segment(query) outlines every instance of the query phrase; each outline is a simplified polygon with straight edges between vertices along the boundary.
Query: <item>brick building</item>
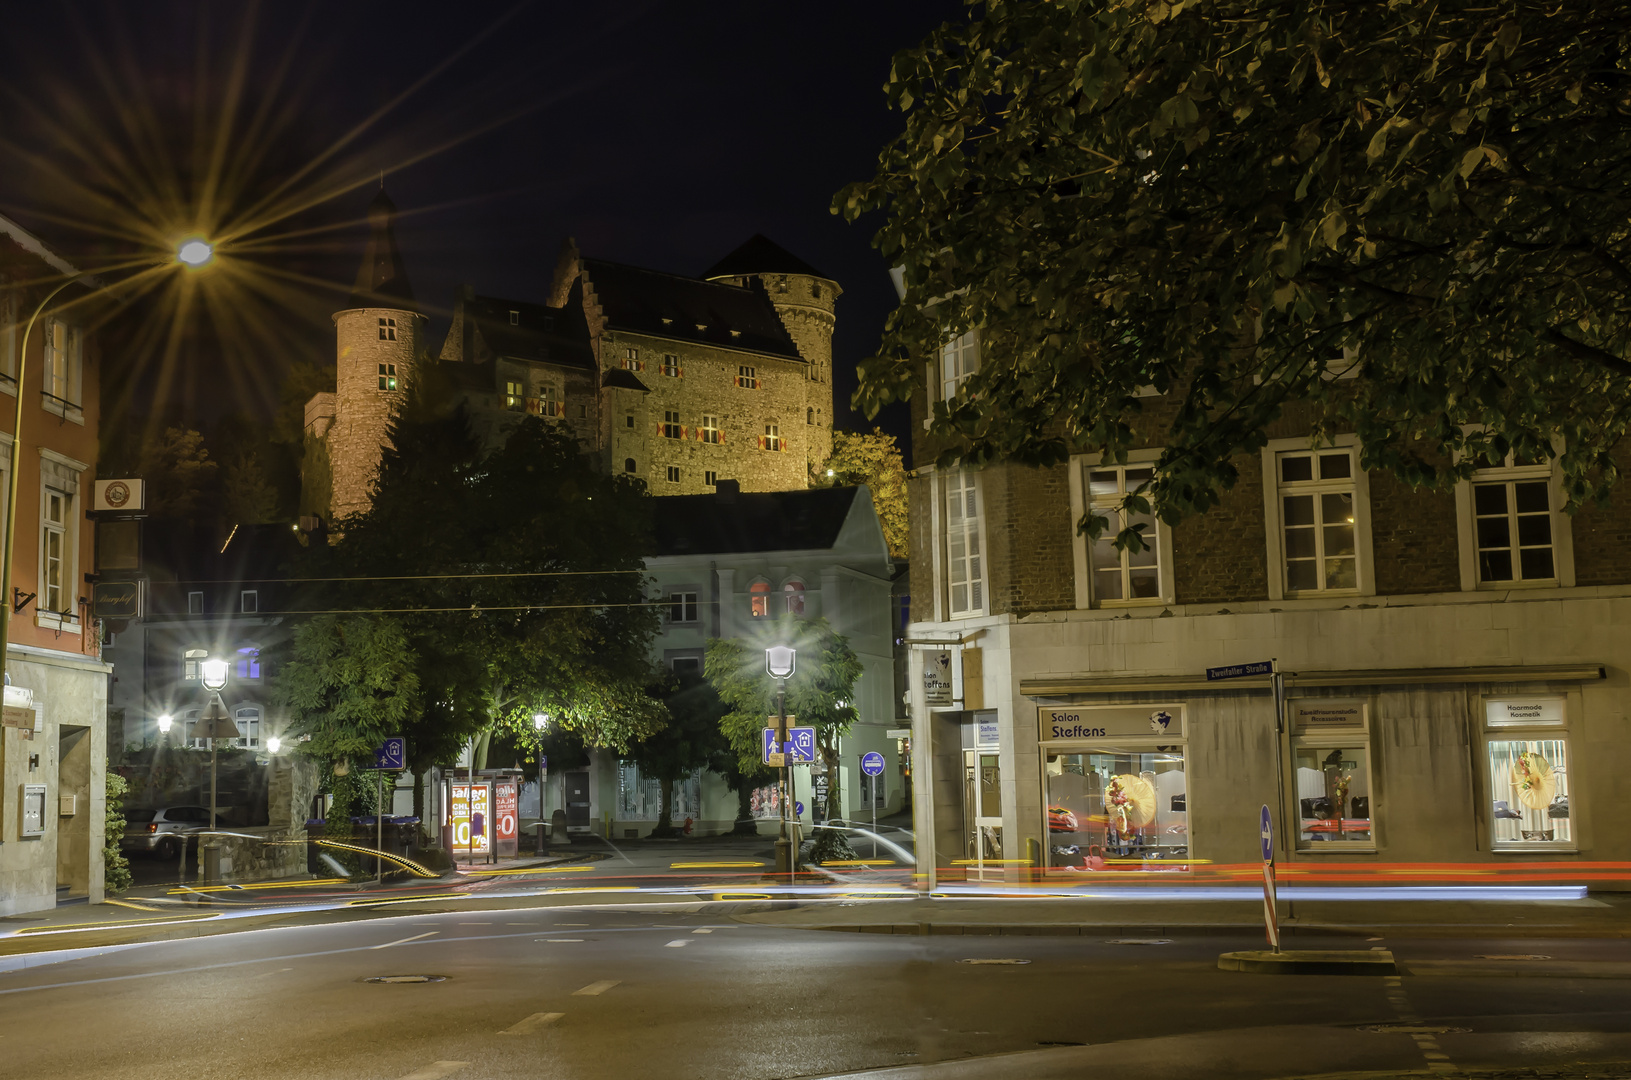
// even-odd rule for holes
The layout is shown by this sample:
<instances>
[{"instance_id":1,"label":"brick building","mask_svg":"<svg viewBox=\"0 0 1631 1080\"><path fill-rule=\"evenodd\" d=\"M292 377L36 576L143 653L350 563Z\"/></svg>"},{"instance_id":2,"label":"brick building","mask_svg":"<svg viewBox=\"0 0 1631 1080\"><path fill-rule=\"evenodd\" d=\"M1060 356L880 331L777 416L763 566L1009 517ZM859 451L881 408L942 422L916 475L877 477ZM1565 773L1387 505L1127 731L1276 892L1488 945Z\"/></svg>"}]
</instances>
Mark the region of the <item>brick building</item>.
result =
<instances>
[{"instance_id":1,"label":"brick building","mask_svg":"<svg viewBox=\"0 0 1631 1080\"><path fill-rule=\"evenodd\" d=\"M1257 858L1259 805L1273 806L1284 860L1322 862L1621 860L1631 857L1631 836L1614 825L1631 702L1625 656L1631 643L1631 573L1624 558L1631 502L1565 515L1555 465L1507 461L1448 492L1413 491L1388 475L1364 473L1352 435L1311 448L1307 420L1288 409L1262 453L1237 460L1240 480L1216 508L1173 527L1145 518L1154 545L1137 555L1115 551L1112 534L1128 523L1119 498L1149 476L1174 404L1151 396L1141 422L1143 445L1121 466L1081 455L1051 469L999 464L982 470L918 468L912 483L911 671L918 835L933 837L938 867L957 859L1039 861L1051 875L1078 880L1103 858L1179 868L1181 858L1237 863ZM934 397L951 397L980 362L976 336L949 343L913 403L914 431L925 428ZM1267 675L1209 681L1206 669L1273 660L1287 674L1282 730ZM1075 527L1090 508L1110 515L1109 535L1091 543ZM933 461L936 447L922 435L915 456Z\"/></svg>"}]
</instances>

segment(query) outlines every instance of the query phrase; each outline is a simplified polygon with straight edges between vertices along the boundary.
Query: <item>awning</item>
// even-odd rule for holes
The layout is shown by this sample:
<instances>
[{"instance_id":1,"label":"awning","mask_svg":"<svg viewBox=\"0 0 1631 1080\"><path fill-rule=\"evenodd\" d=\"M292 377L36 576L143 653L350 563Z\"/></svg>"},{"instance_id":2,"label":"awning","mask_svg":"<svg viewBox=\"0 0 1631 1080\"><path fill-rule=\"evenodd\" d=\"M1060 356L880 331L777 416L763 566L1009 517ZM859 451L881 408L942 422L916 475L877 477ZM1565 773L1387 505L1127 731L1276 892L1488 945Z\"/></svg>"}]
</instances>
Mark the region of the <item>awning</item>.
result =
<instances>
[{"instance_id":1,"label":"awning","mask_svg":"<svg viewBox=\"0 0 1631 1080\"><path fill-rule=\"evenodd\" d=\"M1593 681L1607 678L1605 668L1599 664L1577 664L1442 668L1402 668L1285 672L1287 687L1316 688L1438 684L1501 684ZM1020 680L1020 694L1037 699L1113 693L1200 691L1269 691L1270 684L1267 676L1210 681L1203 675L1168 675L1130 676L1120 672L1031 678Z\"/></svg>"}]
</instances>

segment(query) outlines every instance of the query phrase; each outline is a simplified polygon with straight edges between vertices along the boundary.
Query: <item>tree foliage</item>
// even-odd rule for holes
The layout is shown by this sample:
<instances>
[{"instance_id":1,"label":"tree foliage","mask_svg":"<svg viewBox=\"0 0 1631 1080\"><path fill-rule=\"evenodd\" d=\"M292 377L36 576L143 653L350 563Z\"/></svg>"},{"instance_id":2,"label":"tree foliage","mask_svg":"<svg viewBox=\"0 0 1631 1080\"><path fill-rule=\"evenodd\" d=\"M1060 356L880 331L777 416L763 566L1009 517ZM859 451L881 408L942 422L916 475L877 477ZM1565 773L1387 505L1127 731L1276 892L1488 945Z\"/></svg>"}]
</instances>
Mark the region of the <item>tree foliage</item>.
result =
<instances>
[{"instance_id":1,"label":"tree foliage","mask_svg":"<svg viewBox=\"0 0 1631 1080\"><path fill-rule=\"evenodd\" d=\"M873 410L922 383L922 363L950 334L979 330L982 368L948 406L936 403L932 427L943 460L1056 462L1073 452L1100 452L1117 461L1135 440L1146 387L1167 395L1173 415L1157 477L1149 496L1167 521L1207 509L1236 477L1231 456L1263 446L1266 428L1291 406L1304 411L1316 435L1352 430L1363 440L1362 463L1418 485L1453 483L1485 459L1549 457L1558 439L1570 505L1605 496L1618 474L1611 453L1626 435L1631 370L1631 134L1625 94L1631 72L1631 11L1625 5L1297 0L1266 6L1236 0L992 0L897 57L886 89L906 128L882 153L877 175L840 193L833 209L850 217L885 211L875 243L904 272L905 301L891 319L878 357L865 363L857 402Z\"/></svg>"},{"instance_id":2,"label":"tree foliage","mask_svg":"<svg viewBox=\"0 0 1631 1080\"><path fill-rule=\"evenodd\" d=\"M894 437L875 429L870 433L834 432L832 454L816 470L811 486L819 488L864 484L868 487L891 557L906 558L909 551L909 521L906 476L902 455Z\"/></svg>"},{"instance_id":3,"label":"tree foliage","mask_svg":"<svg viewBox=\"0 0 1631 1080\"><path fill-rule=\"evenodd\" d=\"M318 615L295 629L290 657L281 666L275 685L280 703L290 710L294 732L311 735L308 751L324 758L361 764L371 763L374 751L385 738L401 734L422 709L418 656L400 621L386 615Z\"/></svg>"},{"instance_id":4,"label":"tree foliage","mask_svg":"<svg viewBox=\"0 0 1631 1080\"><path fill-rule=\"evenodd\" d=\"M105 773L105 805L103 855L105 891L111 894L121 892L129 888L132 882L130 866L121 846L122 839L126 826L122 801L129 790L129 784L124 776L110 767Z\"/></svg>"},{"instance_id":5,"label":"tree foliage","mask_svg":"<svg viewBox=\"0 0 1631 1080\"><path fill-rule=\"evenodd\" d=\"M695 673L665 674L651 690L663 701L668 719L664 728L632 744L627 755L638 764L641 776L659 780L662 804L652 836L673 836L672 813L674 784L700 768L725 773L734 761L735 753L720 728L725 707L714 687Z\"/></svg>"},{"instance_id":6,"label":"tree foliage","mask_svg":"<svg viewBox=\"0 0 1631 1080\"><path fill-rule=\"evenodd\" d=\"M210 457L203 435L198 430L177 426L170 426L149 434L141 443L137 467L146 484L147 509L152 516L178 519L194 522L213 517L213 510L209 505L209 497L214 491L219 464Z\"/></svg>"}]
</instances>

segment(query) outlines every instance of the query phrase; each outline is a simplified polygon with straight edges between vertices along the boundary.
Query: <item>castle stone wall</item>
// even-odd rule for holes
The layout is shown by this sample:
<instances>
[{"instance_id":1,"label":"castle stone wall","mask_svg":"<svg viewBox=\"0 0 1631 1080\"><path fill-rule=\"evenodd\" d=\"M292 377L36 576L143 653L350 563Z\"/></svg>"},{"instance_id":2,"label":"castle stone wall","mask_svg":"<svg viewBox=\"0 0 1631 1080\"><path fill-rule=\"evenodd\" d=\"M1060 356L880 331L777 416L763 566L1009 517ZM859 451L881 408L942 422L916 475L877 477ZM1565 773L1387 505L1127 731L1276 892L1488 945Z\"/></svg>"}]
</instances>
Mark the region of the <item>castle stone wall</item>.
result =
<instances>
[{"instance_id":1,"label":"castle stone wall","mask_svg":"<svg viewBox=\"0 0 1631 1080\"><path fill-rule=\"evenodd\" d=\"M337 358L335 421L327 436L333 471L333 518L339 518L366 510L377 474L391 411L406 386L424 327L424 317L409 311L375 308L343 310L335 315ZM397 390L379 389L379 364L395 365ZM380 340L380 319L395 320L396 340Z\"/></svg>"}]
</instances>

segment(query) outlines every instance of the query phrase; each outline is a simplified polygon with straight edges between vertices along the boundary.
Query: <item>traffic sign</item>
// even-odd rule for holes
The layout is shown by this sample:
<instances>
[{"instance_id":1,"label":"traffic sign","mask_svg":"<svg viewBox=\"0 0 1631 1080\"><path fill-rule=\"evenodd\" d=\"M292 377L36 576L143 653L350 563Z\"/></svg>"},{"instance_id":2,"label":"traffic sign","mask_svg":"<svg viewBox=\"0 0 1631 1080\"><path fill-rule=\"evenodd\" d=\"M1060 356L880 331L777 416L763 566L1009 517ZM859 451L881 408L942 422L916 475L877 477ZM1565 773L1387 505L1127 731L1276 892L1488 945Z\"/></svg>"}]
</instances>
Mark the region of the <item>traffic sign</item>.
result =
<instances>
[{"instance_id":1,"label":"traffic sign","mask_svg":"<svg viewBox=\"0 0 1631 1080\"><path fill-rule=\"evenodd\" d=\"M861 757L861 771L868 776L877 776L883 773L885 766L885 760L882 754L875 752L869 752Z\"/></svg>"},{"instance_id":2,"label":"traffic sign","mask_svg":"<svg viewBox=\"0 0 1631 1080\"><path fill-rule=\"evenodd\" d=\"M807 764L815 762L815 729L811 727L790 727L789 740L785 745L777 746L775 728L764 728L762 735L762 762L773 767L795 764ZM775 760L784 754L785 760Z\"/></svg>"},{"instance_id":3,"label":"traffic sign","mask_svg":"<svg viewBox=\"0 0 1631 1080\"><path fill-rule=\"evenodd\" d=\"M1272 863L1274 846L1272 817L1268 805L1263 805L1261 809L1260 824L1261 853L1264 863Z\"/></svg>"},{"instance_id":4,"label":"traffic sign","mask_svg":"<svg viewBox=\"0 0 1631 1080\"><path fill-rule=\"evenodd\" d=\"M405 769L405 737L389 737L376 749L374 763L371 769L396 771Z\"/></svg>"},{"instance_id":5,"label":"traffic sign","mask_svg":"<svg viewBox=\"0 0 1631 1080\"><path fill-rule=\"evenodd\" d=\"M1206 676L1209 681L1213 681L1246 677L1270 675L1273 671L1273 660L1206 669Z\"/></svg>"},{"instance_id":6,"label":"traffic sign","mask_svg":"<svg viewBox=\"0 0 1631 1080\"><path fill-rule=\"evenodd\" d=\"M1280 939L1277 921L1277 892L1273 856L1273 825L1269 806L1262 805L1260 819L1261 852L1263 858L1262 869L1264 888L1264 912L1266 937L1274 952L1279 953Z\"/></svg>"}]
</instances>

